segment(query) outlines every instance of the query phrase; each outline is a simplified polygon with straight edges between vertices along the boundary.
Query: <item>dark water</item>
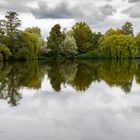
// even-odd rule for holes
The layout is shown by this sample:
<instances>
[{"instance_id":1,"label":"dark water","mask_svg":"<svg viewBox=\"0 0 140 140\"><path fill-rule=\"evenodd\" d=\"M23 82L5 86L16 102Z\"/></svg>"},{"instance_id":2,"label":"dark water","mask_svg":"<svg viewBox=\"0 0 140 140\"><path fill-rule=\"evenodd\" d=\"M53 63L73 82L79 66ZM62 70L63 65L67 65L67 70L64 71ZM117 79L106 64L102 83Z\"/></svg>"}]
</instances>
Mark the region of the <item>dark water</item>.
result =
<instances>
[{"instance_id":1,"label":"dark water","mask_svg":"<svg viewBox=\"0 0 140 140\"><path fill-rule=\"evenodd\" d=\"M83 61L73 62L69 61L61 62L53 62L37 61L6 63L0 63L0 140L139 140L140 138L140 62L137 60L97 60L87 61Z\"/></svg>"}]
</instances>

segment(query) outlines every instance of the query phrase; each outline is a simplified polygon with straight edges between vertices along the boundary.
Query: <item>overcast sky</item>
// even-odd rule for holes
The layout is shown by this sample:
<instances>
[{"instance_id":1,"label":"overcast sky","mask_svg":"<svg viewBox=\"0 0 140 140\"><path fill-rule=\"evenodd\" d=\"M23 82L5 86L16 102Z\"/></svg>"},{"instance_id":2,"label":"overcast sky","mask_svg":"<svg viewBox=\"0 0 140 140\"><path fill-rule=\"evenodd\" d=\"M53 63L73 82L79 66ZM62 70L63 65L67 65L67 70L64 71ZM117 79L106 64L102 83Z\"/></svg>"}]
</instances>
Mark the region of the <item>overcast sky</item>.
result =
<instances>
[{"instance_id":1,"label":"overcast sky","mask_svg":"<svg viewBox=\"0 0 140 140\"><path fill-rule=\"evenodd\" d=\"M84 21L90 25L92 27L93 31L98 31L105 32L108 28L113 27L117 27L119 28L124 22L129 21L133 23L135 32L139 32L140 30L140 0L0 0L0 17L3 18L5 13L8 11L17 11L20 16L21 21L22 19L22 28L24 28L30 26L39 26L42 30L43 35L47 35L50 30L50 29L54 24L59 23L64 28L69 28L76 22L80 21Z\"/></svg>"}]
</instances>

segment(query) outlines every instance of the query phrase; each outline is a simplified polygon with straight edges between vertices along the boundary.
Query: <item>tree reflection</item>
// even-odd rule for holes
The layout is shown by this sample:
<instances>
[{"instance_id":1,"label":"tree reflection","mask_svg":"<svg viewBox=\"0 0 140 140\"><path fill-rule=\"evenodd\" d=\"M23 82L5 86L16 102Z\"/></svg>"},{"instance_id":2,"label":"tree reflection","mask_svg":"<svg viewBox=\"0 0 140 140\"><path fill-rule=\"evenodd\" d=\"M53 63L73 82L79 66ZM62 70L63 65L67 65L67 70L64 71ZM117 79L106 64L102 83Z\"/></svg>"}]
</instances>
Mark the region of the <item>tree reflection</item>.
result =
<instances>
[{"instance_id":1,"label":"tree reflection","mask_svg":"<svg viewBox=\"0 0 140 140\"><path fill-rule=\"evenodd\" d=\"M4 63L0 63L0 99L6 100L10 105L15 106L17 105L22 97L20 91L22 87L37 89L41 87L42 80L45 74L46 75L47 75L49 79L53 89L58 92L60 92L63 84L65 86L69 85L76 89L78 91L83 92L87 90L90 86L92 84L95 82L105 81L110 87L117 86L123 89L125 93L130 93L134 77L136 78L136 82L140 84L140 62L135 60L127 60L123 59L125 60L89 60L67 61L62 62L58 61L51 61L47 62L43 61L32 61L24 62Z\"/></svg>"},{"instance_id":2,"label":"tree reflection","mask_svg":"<svg viewBox=\"0 0 140 140\"><path fill-rule=\"evenodd\" d=\"M137 64L136 62L132 60L128 60L124 59L125 60L118 60L106 61L103 63L101 65L99 69L100 75L101 80L104 80L108 85L113 86L119 86L126 92L130 92L132 84L133 79L135 72L137 69Z\"/></svg>"},{"instance_id":3,"label":"tree reflection","mask_svg":"<svg viewBox=\"0 0 140 140\"><path fill-rule=\"evenodd\" d=\"M75 79L72 81L72 84L74 88L75 86L76 90L80 91L84 91L87 90L92 82L93 78L93 74L92 67L91 66L86 64L87 63L79 63L78 67L77 70L78 68Z\"/></svg>"},{"instance_id":4,"label":"tree reflection","mask_svg":"<svg viewBox=\"0 0 140 140\"><path fill-rule=\"evenodd\" d=\"M0 76L1 74L0 79L0 98L3 99L7 100L7 102L13 106L15 106L19 103L18 102L21 98L21 96L18 91L19 89L19 84L17 80L18 80L18 75L17 77L16 69L13 69L11 65L5 64L0 70Z\"/></svg>"},{"instance_id":5,"label":"tree reflection","mask_svg":"<svg viewBox=\"0 0 140 140\"><path fill-rule=\"evenodd\" d=\"M25 87L38 89L41 85L41 80L42 78L41 73L39 69L39 65L38 65L37 61L33 61L31 62L24 62L20 63L18 62L9 64L11 63L2 64L2 66L0 68L0 98L6 100L10 105L15 106L17 105L22 97L19 91L21 87Z\"/></svg>"},{"instance_id":6,"label":"tree reflection","mask_svg":"<svg viewBox=\"0 0 140 140\"><path fill-rule=\"evenodd\" d=\"M93 82L98 81L105 81L110 87L114 86L118 86L122 88L126 93L129 93L131 91L132 83L135 74L136 72L136 78L138 82L139 75L138 77L139 72L137 72L140 68L140 67L137 61L125 59L123 60L88 60L84 60L71 63L68 62L60 63L59 62L55 63L53 62L49 64L50 69L48 71L48 76L50 80L50 82L55 91L60 91L61 89L61 85L64 84L69 84L74 87L77 91L84 91L88 89L92 83Z\"/></svg>"}]
</instances>

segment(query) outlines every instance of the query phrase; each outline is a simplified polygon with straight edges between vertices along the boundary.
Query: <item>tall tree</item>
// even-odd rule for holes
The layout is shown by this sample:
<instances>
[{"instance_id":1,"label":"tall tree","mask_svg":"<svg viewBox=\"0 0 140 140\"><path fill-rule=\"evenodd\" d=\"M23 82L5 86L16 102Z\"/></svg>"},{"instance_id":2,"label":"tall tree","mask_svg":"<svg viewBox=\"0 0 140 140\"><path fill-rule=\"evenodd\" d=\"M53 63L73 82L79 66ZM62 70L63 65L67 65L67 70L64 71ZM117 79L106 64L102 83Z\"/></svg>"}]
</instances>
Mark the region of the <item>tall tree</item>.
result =
<instances>
[{"instance_id":1,"label":"tall tree","mask_svg":"<svg viewBox=\"0 0 140 140\"><path fill-rule=\"evenodd\" d=\"M60 50L60 46L64 38L64 37L61 31L61 26L58 24L57 24L53 26L51 30L50 35L48 39L48 43L47 41L48 46L52 51L54 56L57 56L59 54Z\"/></svg>"},{"instance_id":2,"label":"tall tree","mask_svg":"<svg viewBox=\"0 0 140 140\"><path fill-rule=\"evenodd\" d=\"M19 47L16 51L14 58L17 59L26 59L24 60L33 59L37 59L39 50L40 45L39 47L39 38L37 34L26 32L21 32L19 40Z\"/></svg>"},{"instance_id":3,"label":"tall tree","mask_svg":"<svg viewBox=\"0 0 140 140\"><path fill-rule=\"evenodd\" d=\"M26 27L25 32L32 33L37 35L39 40L39 47L41 48L45 46L46 48L44 40L42 37L41 33L41 29L38 27L28 27L30 28L27 28Z\"/></svg>"},{"instance_id":4,"label":"tall tree","mask_svg":"<svg viewBox=\"0 0 140 140\"><path fill-rule=\"evenodd\" d=\"M15 12L9 11L11 12L7 12L6 17L5 15L6 20L5 24L6 28L6 34L9 40L9 44L8 45L10 48L13 53L14 51L14 47L15 39L16 41L18 36L19 30L18 28L21 26L21 22L18 17L18 14Z\"/></svg>"},{"instance_id":5,"label":"tall tree","mask_svg":"<svg viewBox=\"0 0 140 140\"><path fill-rule=\"evenodd\" d=\"M81 23L77 23L72 27L73 31L73 34L76 41L79 53L87 52L87 51L92 49L92 38L93 34L92 36L92 31L88 25L84 22L79 22Z\"/></svg>"},{"instance_id":6,"label":"tall tree","mask_svg":"<svg viewBox=\"0 0 140 140\"><path fill-rule=\"evenodd\" d=\"M125 35L128 35L133 36L133 24L130 22L126 22L122 27L122 29Z\"/></svg>"}]
</instances>

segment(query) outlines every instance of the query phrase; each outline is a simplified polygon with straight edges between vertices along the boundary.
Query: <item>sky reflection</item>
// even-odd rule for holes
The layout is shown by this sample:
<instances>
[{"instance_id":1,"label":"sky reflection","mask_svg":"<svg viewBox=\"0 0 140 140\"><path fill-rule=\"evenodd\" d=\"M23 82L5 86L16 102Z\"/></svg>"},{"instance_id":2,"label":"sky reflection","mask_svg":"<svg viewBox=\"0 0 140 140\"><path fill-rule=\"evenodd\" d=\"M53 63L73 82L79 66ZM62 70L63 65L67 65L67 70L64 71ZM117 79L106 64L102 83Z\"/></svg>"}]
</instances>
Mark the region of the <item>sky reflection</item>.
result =
<instances>
[{"instance_id":1,"label":"sky reflection","mask_svg":"<svg viewBox=\"0 0 140 140\"><path fill-rule=\"evenodd\" d=\"M32 140L30 139L37 140L56 140L54 139L69 140L73 139L80 140L101 140L105 139L110 140L139 140L140 134L140 100L139 95L140 88L134 80L132 86L131 94L127 94L119 87L111 87L103 81L99 82L95 82L91 84L90 88L83 93L77 91L68 84L66 89L62 87L62 91L58 93L54 91L50 84L50 80L45 76L40 89L35 89L23 88L19 90L22 95L22 99L17 107L13 107L9 106L6 101L0 100L0 139L5 140Z\"/></svg>"}]
</instances>

